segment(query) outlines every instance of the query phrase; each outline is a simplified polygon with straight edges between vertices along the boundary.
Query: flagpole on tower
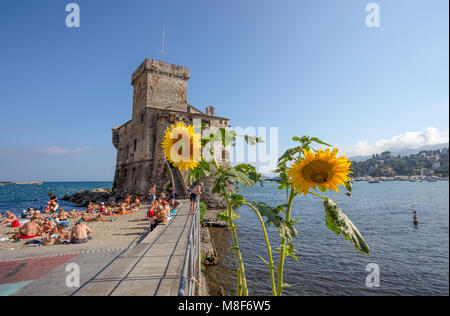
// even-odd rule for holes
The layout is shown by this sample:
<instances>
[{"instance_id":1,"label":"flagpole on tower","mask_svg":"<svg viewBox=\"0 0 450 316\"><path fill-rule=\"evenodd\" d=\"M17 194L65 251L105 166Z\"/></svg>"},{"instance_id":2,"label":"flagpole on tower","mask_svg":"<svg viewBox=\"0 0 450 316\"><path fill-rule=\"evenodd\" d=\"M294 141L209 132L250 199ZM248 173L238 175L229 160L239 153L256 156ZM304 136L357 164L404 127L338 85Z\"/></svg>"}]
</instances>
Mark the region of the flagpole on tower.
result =
<instances>
[{"instance_id":1,"label":"flagpole on tower","mask_svg":"<svg viewBox=\"0 0 450 316\"><path fill-rule=\"evenodd\" d=\"M162 26L162 39L161 56L161 61L164 61L164 41L165 22L163 19Z\"/></svg>"}]
</instances>

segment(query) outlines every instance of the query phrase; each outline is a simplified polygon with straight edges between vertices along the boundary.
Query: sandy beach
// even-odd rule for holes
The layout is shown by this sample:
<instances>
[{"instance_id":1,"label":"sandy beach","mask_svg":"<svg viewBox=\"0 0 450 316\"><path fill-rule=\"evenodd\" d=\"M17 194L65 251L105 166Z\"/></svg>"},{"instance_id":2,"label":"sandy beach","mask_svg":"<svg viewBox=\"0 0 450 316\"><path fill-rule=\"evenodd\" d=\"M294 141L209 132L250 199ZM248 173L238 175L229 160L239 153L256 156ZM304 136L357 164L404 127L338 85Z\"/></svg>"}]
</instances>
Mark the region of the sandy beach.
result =
<instances>
[{"instance_id":1,"label":"sandy beach","mask_svg":"<svg viewBox=\"0 0 450 316\"><path fill-rule=\"evenodd\" d=\"M133 212L133 214L118 216L106 216L107 219L116 219L112 222L94 222L86 223L88 227L92 229L92 240L85 244L74 244L46 246L33 246L25 245L26 240L0 242L0 262L5 261L16 260L24 258L31 258L60 255L72 253L81 253L99 251L105 251L121 249L126 249L134 245L149 232L149 222L140 220L145 218L146 207L140 207ZM6 233L16 231L18 228L13 228L2 225L0 228L0 238L11 236ZM66 231L70 231L73 225L79 219L70 219L70 224Z\"/></svg>"}]
</instances>

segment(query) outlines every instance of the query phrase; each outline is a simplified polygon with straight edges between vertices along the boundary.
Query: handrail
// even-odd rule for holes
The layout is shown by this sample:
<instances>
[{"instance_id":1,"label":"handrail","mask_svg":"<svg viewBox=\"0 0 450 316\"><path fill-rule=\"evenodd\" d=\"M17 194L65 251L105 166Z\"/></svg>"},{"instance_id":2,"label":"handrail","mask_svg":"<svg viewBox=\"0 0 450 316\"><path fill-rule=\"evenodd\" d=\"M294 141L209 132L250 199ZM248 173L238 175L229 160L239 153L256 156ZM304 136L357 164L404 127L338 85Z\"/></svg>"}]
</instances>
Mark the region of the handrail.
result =
<instances>
[{"instance_id":1,"label":"handrail","mask_svg":"<svg viewBox=\"0 0 450 316\"><path fill-rule=\"evenodd\" d=\"M178 296L193 296L199 291L196 291L196 280L199 280L199 276L201 271L201 261L200 238L200 212L199 201L197 201L190 229L183 267L182 274L180 281Z\"/></svg>"}]
</instances>

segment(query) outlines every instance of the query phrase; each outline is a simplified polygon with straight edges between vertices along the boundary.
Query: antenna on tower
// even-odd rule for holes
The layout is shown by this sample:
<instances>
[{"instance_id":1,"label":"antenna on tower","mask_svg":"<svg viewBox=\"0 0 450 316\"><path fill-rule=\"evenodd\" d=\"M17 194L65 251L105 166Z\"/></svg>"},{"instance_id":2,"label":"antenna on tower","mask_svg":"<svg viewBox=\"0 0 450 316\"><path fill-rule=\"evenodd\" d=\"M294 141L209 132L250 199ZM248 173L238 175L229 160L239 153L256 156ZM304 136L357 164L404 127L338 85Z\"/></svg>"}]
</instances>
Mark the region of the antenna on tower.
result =
<instances>
[{"instance_id":1,"label":"antenna on tower","mask_svg":"<svg viewBox=\"0 0 450 316\"><path fill-rule=\"evenodd\" d=\"M161 57L161 61L164 61L164 37L165 33L164 35L165 27L165 20L163 20L162 25L162 40Z\"/></svg>"}]
</instances>

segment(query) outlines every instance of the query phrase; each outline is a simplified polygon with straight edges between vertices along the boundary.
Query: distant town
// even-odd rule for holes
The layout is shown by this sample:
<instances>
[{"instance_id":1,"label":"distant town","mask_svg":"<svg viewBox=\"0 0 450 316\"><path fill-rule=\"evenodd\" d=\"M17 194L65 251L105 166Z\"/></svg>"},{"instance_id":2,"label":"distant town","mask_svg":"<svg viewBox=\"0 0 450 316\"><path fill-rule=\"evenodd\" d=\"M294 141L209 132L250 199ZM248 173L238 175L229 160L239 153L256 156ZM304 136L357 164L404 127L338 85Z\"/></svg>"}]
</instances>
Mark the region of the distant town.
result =
<instances>
[{"instance_id":1,"label":"distant town","mask_svg":"<svg viewBox=\"0 0 450 316\"><path fill-rule=\"evenodd\" d=\"M351 175L352 181L367 181L373 183L378 183L382 181L399 181L420 182L424 181L435 182L449 179L449 148L445 148L434 150L425 150L421 151L417 154L412 154L408 156L392 155L392 152L387 151L380 154L376 154L367 160L358 162L352 161L352 168L353 174ZM262 176L264 181L280 181L279 177Z\"/></svg>"},{"instance_id":2,"label":"distant town","mask_svg":"<svg viewBox=\"0 0 450 316\"><path fill-rule=\"evenodd\" d=\"M429 181L448 180L449 174L449 159L448 148L442 149L421 151L417 154L413 154L402 157L398 155L394 156L388 151L374 155L368 160L360 162L352 162L353 180L358 181L371 181L375 182L380 181Z\"/></svg>"}]
</instances>

